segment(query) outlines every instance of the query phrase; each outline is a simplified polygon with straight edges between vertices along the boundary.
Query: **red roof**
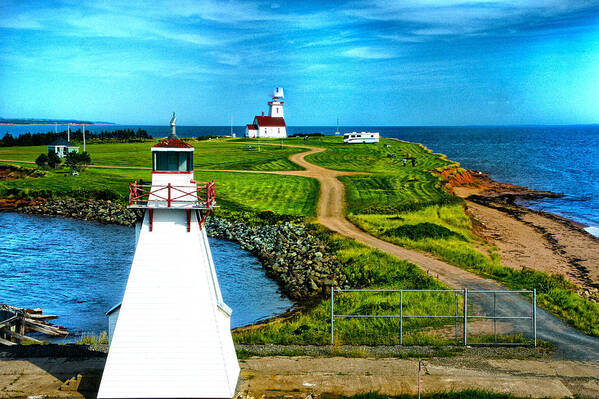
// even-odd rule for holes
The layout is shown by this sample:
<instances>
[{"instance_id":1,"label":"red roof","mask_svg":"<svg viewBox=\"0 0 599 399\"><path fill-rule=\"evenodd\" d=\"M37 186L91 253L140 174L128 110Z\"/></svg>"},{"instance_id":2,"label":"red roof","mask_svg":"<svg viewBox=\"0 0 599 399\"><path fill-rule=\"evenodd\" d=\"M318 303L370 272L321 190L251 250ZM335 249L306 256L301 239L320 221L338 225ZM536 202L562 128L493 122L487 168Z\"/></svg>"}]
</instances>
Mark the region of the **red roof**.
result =
<instances>
[{"instance_id":1,"label":"red roof","mask_svg":"<svg viewBox=\"0 0 599 399\"><path fill-rule=\"evenodd\" d=\"M251 124L248 124L246 125L248 130L256 130L259 128L255 125Z\"/></svg>"},{"instance_id":2,"label":"red roof","mask_svg":"<svg viewBox=\"0 0 599 399\"><path fill-rule=\"evenodd\" d=\"M254 120L255 124L259 126L268 127L285 127L286 125L284 119L285 118L280 117L260 116L256 116Z\"/></svg>"},{"instance_id":3,"label":"red roof","mask_svg":"<svg viewBox=\"0 0 599 399\"><path fill-rule=\"evenodd\" d=\"M163 147L182 148L193 148L193 146L180 139L173 140L165 139L156 144L154 147Z\"/></svg>"}]
</instances>

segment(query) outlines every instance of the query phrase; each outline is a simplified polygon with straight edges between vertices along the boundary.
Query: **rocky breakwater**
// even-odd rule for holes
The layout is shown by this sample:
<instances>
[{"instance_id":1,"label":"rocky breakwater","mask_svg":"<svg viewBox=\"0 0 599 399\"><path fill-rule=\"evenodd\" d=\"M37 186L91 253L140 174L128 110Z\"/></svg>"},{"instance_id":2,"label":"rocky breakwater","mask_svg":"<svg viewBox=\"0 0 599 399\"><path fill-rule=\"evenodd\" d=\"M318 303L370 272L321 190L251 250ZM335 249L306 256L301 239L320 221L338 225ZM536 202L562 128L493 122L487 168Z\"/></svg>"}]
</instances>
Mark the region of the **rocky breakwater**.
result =
<instances>
[{"instance_id":1,"label":"rocky breakwater","mask_svg":"<svg viewBox=\"0 0 599 399\"><path fill-rule=\"evenodd\" d=\"M346 277L343 271L343 266L337 258L327 253L325 244L316 236L311 234L302 226L289 223L261 226L251 226L241 223L235 223L225 219L209 217L206 224L208 234L214 237L238 242L242 248L250 252L259 258L268 276L277 281L286 295L295 300L304 300L329 294L331 287L346 287Z\"/></svg>"},{"instance_id":2,"label":"rocky breakwater","mask_svg":"<svg viewBox=\"0 0 599 399\"><path fill-rule=\"evenodd\" d=\"M128 226L134 226L136 221L141 215L137 210L128 209L125 205L110 201L79 201L66 199L64 200L48 201L35 205L25 206L17 208L17 211L29 214L36 214L69 217L91 221L97 221L109 224L116 224Z\"/></svg>"}]
</instances>

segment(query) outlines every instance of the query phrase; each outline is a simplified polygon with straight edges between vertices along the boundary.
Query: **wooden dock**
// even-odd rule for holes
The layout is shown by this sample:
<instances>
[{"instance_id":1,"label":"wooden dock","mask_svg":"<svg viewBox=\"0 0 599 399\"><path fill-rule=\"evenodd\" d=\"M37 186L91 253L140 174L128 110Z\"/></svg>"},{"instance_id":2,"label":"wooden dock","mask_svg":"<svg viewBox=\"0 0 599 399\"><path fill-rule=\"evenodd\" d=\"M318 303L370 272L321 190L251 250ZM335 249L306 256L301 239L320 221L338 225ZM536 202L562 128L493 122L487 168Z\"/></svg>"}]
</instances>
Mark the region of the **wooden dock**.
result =
<instances>
[{"instance_id":1,"label":"wooden dock","mask_svg":"<svg viewBox=\"0 0 599 399\"><path fill-rule=\"evenodd\" d=\"M0 304L0 344L7 345L15 345L20 342L27 342L42 343L38 339L27 336L27 332L37 332L48 336L57 337L65 337L69 334L64 327L51 325L48 320L57 319L56 315L44 315L41 308L31 309L23 309L4 304Z\"/></svg>"}]
</instances>

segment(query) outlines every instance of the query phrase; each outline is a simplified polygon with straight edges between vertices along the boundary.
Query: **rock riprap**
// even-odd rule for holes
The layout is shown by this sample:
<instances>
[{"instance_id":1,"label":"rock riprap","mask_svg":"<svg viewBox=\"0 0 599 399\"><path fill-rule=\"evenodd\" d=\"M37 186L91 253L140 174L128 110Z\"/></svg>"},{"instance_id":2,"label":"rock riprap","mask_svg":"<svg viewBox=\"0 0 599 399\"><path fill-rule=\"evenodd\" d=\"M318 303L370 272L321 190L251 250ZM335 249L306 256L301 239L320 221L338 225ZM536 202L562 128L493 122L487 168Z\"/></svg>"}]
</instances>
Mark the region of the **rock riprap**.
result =
<instances>
[{"instance_id":1,"label":"rock riprap","mask_svg":"<svg viewBox=\"0 0 599 399\"><path fill-rule=\"evenodd\" d=\"M17 208L17 211L32 214L39 214L69 217L91 221L97 221L108 224L116 224L128 226L134 226L136 221L141 214L140 211L129 209L125 206L119 203L108 201L79 201L66 199L44 202L38 205L26 206Z\"/></svg>"},{"instance_id":2,"label":"rock riprap","mask_svg":"<svg viewBox=\"0 0 599 399\"><path fill-rule=\"evenodd\" d=\"M239 242L242 248L250 252L259 258L268 276L277 281L285 293L292 299L301 300L328 294L331 288L345 286L346 279L341 262L335 257L327 253L326 247L320 239L306 231L305 226L288 223L263 226L251 226L241 223L235 223L225 219L210 217L206 220L209 235L219 238Z\"/></svg>"},{"instance_id":3,"label":"rock riprap","mask_svg":"<svg viewBox=\"0 0 599 399\"><path fill-rule=\"evenodd\" d=\"M278 282L283 292L292 300L303 300L329 294L331 287L347 287L342 263L336 257L329 254L325 245L320 238L308 232L303 225L289 223L255 226L210 216L206 222L208 236L237 242L243 248L259 258L268 276ZM108 201L79 201L66 199L45 202L38 205L19 207L16 211L33 214L53 215L127 226L134 226L137 220L143 215L141 210L132 210L119 203Z\"/></svg>"}]
</instances>

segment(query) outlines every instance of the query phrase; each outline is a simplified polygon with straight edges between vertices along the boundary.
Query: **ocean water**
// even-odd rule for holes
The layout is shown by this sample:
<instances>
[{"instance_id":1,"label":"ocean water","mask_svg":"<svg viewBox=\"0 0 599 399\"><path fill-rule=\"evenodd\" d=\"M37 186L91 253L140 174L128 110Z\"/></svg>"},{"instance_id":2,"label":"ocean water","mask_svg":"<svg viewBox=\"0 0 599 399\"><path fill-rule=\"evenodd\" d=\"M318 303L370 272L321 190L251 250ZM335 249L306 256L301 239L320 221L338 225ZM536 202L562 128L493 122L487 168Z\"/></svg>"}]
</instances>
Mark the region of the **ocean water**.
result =
<instances>
[{"instance_id":1,"label":"ocean water","mask_svg":"<svg viewBox=\"0 0 599 399\"><path fill-rule=\"evenodd\" d=\"M90 332L97 333L107 330L106 311L122 300L135 248L135 232L133 228L55 217L0 212L0 303L27 308L42 307L45 314L54 314L60 316L54 323L64 326L72 333ZM226 304L233 309L231 320L232 327L243 326L284 312L294 305L289 300L281 296L277 284L266 276L257 259L234 243L211 238L210 243L222 293Z\"/></svg>"},{"instance_id":2,"label":"ocean water","mask_svg":"<svg viewBox=\"0 0 599 399\"><path fill-rule=\"evenodd\" d=\"M536 189L565 193L564 198L527 201L523 205L561 215L588 226L587 230L598 236L599 228L599 125L577 125L573 126L434 127L388 127L366 126L340 126L340 132L361 131L379 131L382 137L391 137L423 144L435 152L444 153L451 159L459 162L465 168L486 171L494 180L521 185ZM177 126L177 132L182 137L193 137L211 135L230 135L230 126ZM166 137L170 131L170 126L105 125L88 127L94 131L141 127L154 137ZM10 132L15 135L27 132L41 132L54 131L52 126L0 126L0 132ZM334 134L336 126L312 126L308 127L288 126L288 133L315 133ZM245 132L245 126L233 126L233 132L240 138Z\"/></svg>"}]
</instances>

